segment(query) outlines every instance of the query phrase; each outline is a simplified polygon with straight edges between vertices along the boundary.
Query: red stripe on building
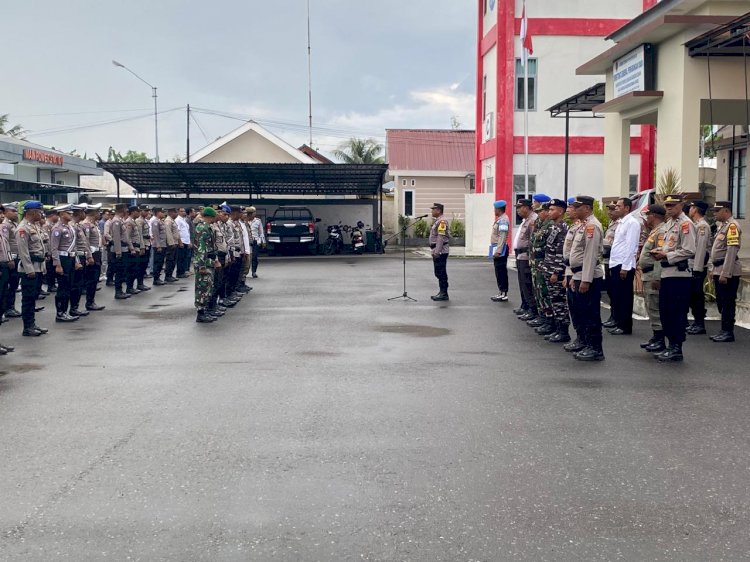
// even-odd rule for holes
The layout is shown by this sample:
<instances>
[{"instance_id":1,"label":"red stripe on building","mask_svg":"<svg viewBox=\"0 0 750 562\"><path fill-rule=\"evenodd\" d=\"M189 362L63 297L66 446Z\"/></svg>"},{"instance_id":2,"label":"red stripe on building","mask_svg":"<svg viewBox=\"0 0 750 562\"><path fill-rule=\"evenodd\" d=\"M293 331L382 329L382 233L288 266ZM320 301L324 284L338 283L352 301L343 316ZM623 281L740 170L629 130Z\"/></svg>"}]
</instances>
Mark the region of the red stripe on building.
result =
<instances>
[{"instance_id":1,"label":"red stripe on building","mask_svg":"<svg viewBox=\"0 0 750 562\"><path fill-rule=\"evenodd\" d=\"M513 133L514 111L515 76L515 40L514 33L515 11L515 2L509 1L498 2L498 31L497 54L497 106L495 128L497 135L495 186L496 199L512 200L514 171L513 166L513 157L514 137Z\"/></svg>"},{"instance_id":2,"label":"red stripe on building","mask_svg":"<svg viewBox=\"0 0 750 562\"><path fill-rule=\"evenodd\" d=\"M565 137L557 136L533 136L529 138L529 154L565 154ZM575 155L584 155L588 154L599 155L604 154L604 137L571 137L569 144L569 153ZM514 137L514 154L524 154L524 139L521 135ZM642 141L640 137L631 138L631 154L641 154ZM491 155L489 143L487 145L489 154Z\"/></svg>"},{"instance_id":3,"label":"red stripe on building","mask_svg":"<svg viewBox=\"0 0 750 562\"><path fill-rule=\"evenodd\" d=\"M639 179L639 188L641 191L655 188L655 166L656 144L656 127L652 125L643 125L641 128L642 146ZM646 11L654 7L658 2L658 0L643 0L643 10Z\"/></svg>"},{"instance_id":4,"label":"red stripe on building","mask_svg":"<svg viewBox=\"0 0 750 562\"><path fill-rule=\"evenodd\" d=\"M476 110L476 138L475 147L476 151L475 164L475 192L482 192L481 147L484 127L483 120L482 94L483 84L484 68L483 45L481 41L478 41L477 97ZM478 31L483 29L483 0L478 0Z\"/></svg>"},{"instance_id":5,"label":"red stripe on building","mask_svg":"<svg viewBox=\"0 0 750 562\"><path fill-rule=\"evenodd\" d=\"M498 35L497 27L495 24L490 30L484 37L481 42L480 49L480 58L487 54L497 43Z\"/></svg>"},{"instance_id":6,"label":"red stripe on building","mask_svg":"<svg viewBox=\"0 0 750 562\"><path fill-rule=\"evenodd\" d=\"M529 33L533 36L578 36L605 37L631 21L626 19L598 19L576 18L528 18ZM520 35L521 19L516 17L514 27L515 35Z\"/></svg>"}]
</instances>

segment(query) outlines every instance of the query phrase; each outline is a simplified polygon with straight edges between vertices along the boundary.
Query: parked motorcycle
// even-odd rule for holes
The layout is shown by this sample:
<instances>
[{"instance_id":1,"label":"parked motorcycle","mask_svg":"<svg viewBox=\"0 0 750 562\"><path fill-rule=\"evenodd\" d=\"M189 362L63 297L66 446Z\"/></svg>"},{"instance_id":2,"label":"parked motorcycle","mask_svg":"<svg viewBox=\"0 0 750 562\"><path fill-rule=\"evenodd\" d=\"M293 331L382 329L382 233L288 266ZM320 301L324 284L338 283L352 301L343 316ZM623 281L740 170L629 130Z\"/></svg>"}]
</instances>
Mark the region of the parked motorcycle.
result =
<instances>
[{"instance_id":1,"label":"parked motorcycle","mask_svg":"<svg viewBox=\"0 0 750 562\"><path fill-rule=\"evenodd\" d=\"M323 253L326 255L340 254L343 250L344 245L341 225L330 225L327 227L328 237L323 248Z\"/></svg>"},{"instance_id":2,"label":"parked motorcycle","mask_svg":"<svg viewBox=\"0 0 750 562\"><path fill-rule=\"evenodd\" d=\"M365 250L364 229L365 224L358 220L357 226L353 228L351 233L352 241L352 248L355 254L363 254Z\"/></svg>"}]
</instances>

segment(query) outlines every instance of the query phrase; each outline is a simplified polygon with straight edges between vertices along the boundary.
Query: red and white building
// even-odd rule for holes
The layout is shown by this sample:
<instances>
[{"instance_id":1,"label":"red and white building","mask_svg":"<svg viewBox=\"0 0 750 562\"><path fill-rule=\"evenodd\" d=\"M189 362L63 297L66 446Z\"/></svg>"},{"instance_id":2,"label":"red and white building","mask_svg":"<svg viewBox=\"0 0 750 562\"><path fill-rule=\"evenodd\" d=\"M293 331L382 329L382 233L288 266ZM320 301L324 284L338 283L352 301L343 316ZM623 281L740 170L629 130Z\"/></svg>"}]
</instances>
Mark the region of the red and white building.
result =
<instances>
[{"instance_id":1,"label":"red and white building","mask_svg":"<svg viewBox=\"0 0 750 562\"><path fill-rule=\"evenodd\" d=\"M646 9L656 4L656 0L526 0L528 29L533 41L533 51L529 63L529 187L531 192L543 192L556 198L564 196L565 119L551 119L546 109L596 84L597 80L587 76L576 76L576 68L606 47L605 38ZM523 0L478 0L478 84L476 162L476 185L478 193L494 193L495 199L515 200L524 194L524 145L523 78L521 32ZM604 119L570 119L569 195L584 193L597 197L604 195ZM635 191L653 187L655 137L651 126L633 128L631 144L631 189Z\"/></svg>"}]
</instances>

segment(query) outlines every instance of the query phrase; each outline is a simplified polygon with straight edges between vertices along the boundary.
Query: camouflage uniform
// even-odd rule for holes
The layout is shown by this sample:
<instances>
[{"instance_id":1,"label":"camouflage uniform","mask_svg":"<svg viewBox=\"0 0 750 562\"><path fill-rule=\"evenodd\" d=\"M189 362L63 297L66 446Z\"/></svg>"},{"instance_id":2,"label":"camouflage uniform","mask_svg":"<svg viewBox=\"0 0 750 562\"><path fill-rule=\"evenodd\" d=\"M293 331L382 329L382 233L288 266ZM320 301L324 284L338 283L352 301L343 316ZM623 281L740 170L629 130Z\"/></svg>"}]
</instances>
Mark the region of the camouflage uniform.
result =
<instances>
[{"instance_id":1,"label":"camouflage uniform","mask_svg":"<svg viewBox=\"0 0 750 562\"><path fill-rule=\"evenodd\" d=\"M570 323L566 292L562 282L565 276L566 267L563 255L563 251L568 230L567 224L562 220L558 223L552 222L546 231L545 244L545 255L542 267L554 319L557 324L558 332L563 331L567 334ZM551 279L553 275L557 275L557 282L553 283Z\"/></svg>"},{"instance_id":2,"label":"camouflage uniform","mask_svg":"<svg viewBox=\"0 0 750 562\"><path fill-rule=\"evenodd\" d=\"M552 305L549 296L548 289L544 273L544 266L546 239L549 233L550 227L555 223L549 219L542 221L538 218L532 237L532 250L531 255L533 256L532 271L532 277L537 305L537 309L541 317L551 320L553 317Z\"/></svg>"},{"instance_id":3,"label":"camouflage uniform","mask_svg":"<svg viewBox=\"0 0 750 562\"><path fill-rule=\"evenodd\" d=\"M209 307L213 295L214 277L214 271L215 251L211 226L200 218L195 219L195 220L195 246L193 260L195 272L195 305L198 310L202 311Z\"/></svg>"}]
</instances>

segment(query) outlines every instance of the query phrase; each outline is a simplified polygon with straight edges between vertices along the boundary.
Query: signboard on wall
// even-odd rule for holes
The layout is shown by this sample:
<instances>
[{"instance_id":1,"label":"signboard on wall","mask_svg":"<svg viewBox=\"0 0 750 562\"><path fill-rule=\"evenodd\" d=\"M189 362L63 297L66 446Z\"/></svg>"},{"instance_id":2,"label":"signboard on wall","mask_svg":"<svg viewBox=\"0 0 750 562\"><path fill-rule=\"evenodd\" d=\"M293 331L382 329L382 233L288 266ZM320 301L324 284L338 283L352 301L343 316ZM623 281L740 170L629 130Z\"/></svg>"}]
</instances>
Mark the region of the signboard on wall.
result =
<instances>
[{"instance_id":1,"label":"signboard on wall","mask_svg":"<svg viewBox=\"0 0 750 562\"><path fill-rule=\"evenodd\" d=\"M23 149L23 156L24 160L28 160L46 164L50 164L61 167L64 163L64 157L61 155L33 149Z\"/></svg>"},{"instance_id":2,"label":"signboard on wall","mask_svg":"<svg viewBox=\"0 0 750 562\"><path fill-rule=\"evenodd\" d=\"M654 67L655 58L653 44L643 44L614 62L613 72L614 98L620 97L629 93L639 91L646 91L655 89L655 76Z\"/></svg>"}]
</instances>

